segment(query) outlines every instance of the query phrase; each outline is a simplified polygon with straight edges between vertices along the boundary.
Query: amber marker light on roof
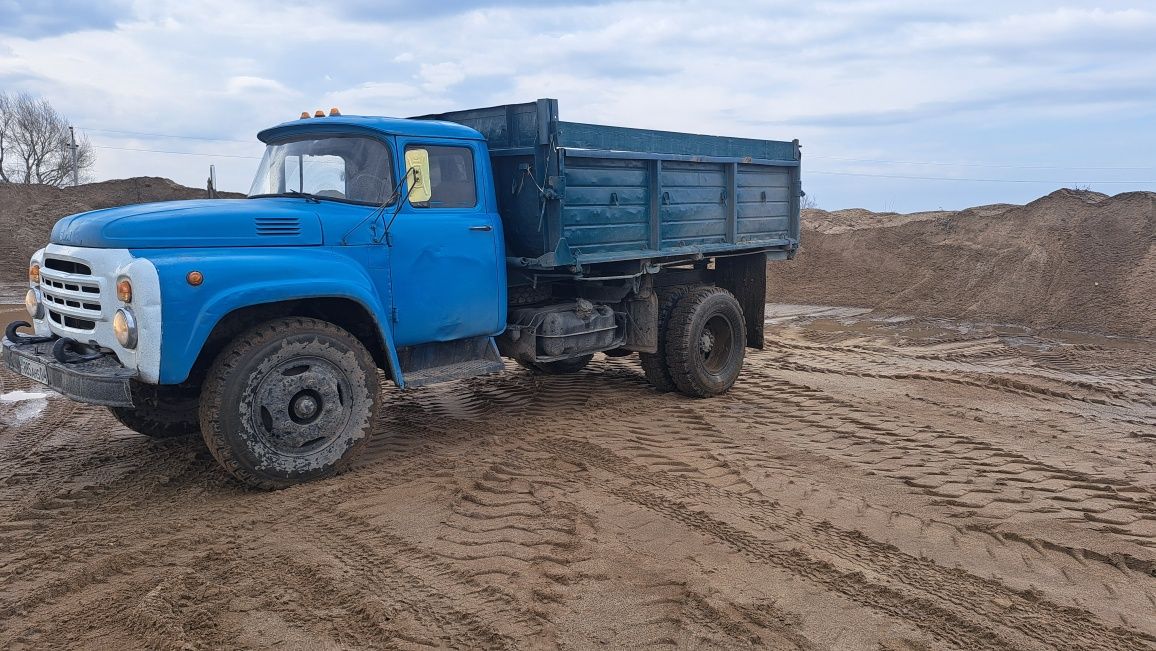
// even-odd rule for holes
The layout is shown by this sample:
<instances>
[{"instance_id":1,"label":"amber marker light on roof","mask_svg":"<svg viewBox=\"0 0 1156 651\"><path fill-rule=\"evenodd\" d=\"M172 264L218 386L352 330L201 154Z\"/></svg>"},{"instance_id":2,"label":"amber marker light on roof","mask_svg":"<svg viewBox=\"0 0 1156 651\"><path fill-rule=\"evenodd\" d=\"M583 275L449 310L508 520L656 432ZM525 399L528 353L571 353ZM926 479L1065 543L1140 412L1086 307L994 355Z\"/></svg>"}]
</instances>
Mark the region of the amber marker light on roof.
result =
<instances>
[{"instance_id":1,"label":"amber marker light on roof","mask_svg":"<svg viewBox=\"0 0 1156 651\"><path fill-rule=\"evenodd\" d=\"M303 111L300 116L300 119L305 119L310 118L310 113L309 115L308 111Z\"/></svg>"},{"instance_id":2,"label":"amber marker light on roof","mask_svg":"<svg viewBox=\"0 0 1156 651\"><path fill-rule=\"evenodd\" d=\"M325 117L325 112L321 109L319 109L315 112L314 117L320 118L321 117Z\"/></svg>"},{"instance_id":3,"label":"amber marker light on roof","mask_svg":"<svg viewBox=\"0 0 1156 651\"><path fill-rule=\"evenodd\" d=\"M332 107L329 112L330 117L331 116L339 116L342 114L341 113L338 108L334 107Z\"/></svg>"}]
</instances>

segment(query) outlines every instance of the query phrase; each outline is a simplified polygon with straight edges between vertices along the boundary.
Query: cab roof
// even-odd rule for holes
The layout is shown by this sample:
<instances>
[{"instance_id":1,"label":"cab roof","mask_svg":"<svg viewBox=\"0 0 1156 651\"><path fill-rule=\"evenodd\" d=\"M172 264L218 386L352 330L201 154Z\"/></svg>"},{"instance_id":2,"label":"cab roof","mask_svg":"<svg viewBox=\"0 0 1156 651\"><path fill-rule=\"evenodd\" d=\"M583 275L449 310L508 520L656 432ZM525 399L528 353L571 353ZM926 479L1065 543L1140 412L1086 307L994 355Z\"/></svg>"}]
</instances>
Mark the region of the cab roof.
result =
<instances>
[{"instance_id":1,"label":"cab roof","mask_svg":"<svg viewBox=\"0 0 1156 651\"><path fill-rule=\"evenodd\" d=\"M473 140L485 140L477 130L452 122L396 118L373 116L338 115L321 117L303 118L283 123L260 131L256 137L263 142L268 143L282 140L297 134L332 134L364 132L375 132L380 134L425 137L451 138Z\"/></svg>"}]
</instances>

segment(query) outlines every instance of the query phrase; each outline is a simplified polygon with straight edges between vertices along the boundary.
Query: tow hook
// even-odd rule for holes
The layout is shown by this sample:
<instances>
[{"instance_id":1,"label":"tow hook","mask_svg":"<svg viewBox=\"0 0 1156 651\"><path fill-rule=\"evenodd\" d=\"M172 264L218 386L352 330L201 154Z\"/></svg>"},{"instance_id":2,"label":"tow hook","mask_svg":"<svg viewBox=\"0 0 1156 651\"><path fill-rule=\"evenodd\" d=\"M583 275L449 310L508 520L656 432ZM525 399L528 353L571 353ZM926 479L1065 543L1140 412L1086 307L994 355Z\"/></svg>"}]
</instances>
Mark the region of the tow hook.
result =
<instances>
[{"instance_id":1,"label":"tow hook","mask_svg":"<svg viewBox=\"0 0 1156 651\"><path fill-rule=\"evenodd\" d=\"M18 333L17 329L22 327L31 328L31 324L25 321L15 321L8 324L5 331L5 337L10 341L16 344L28 344L41 343L52 340L52 336L29 336Z\"/></svg>"},{"instance_id":2,"label":"tow hook","mask_svg":"<svg viewBox=\"0 0 1156 651\"><path fill-rule=\"evenodd\" d=\"M68 364L89 361L100 358L103 355L98 351L94 353L85 353L81 351L90 349L88 347L70 338L59 338L53 346L52 353L54 358L59 362L63 364Z\"/></svg>"}]
</instances>

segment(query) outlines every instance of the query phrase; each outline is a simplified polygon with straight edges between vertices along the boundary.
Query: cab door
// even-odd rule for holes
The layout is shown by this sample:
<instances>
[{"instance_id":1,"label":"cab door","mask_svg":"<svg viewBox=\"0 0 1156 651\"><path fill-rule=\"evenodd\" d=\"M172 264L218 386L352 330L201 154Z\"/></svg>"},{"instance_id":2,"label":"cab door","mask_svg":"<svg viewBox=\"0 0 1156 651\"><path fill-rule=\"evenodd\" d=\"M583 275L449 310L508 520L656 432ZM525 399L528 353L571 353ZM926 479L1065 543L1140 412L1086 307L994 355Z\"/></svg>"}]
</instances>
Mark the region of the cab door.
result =
<instances>
[{"instance_id":1,"label":"cab door","mask_svg":"<svg viewBox=\"0 0 1156 651\"><path fill-rule=\"evenodd\" d=\"M499 334L506 326L506 286L503 235L490 180L489 157L483 142L463 140L427 140L399 137L397 151L399 176L406 174L406 152L428 156L429 201L412 201L403 186L404 201L389 231L394 339L401 346Z\"/></svg>"}]
</instances>

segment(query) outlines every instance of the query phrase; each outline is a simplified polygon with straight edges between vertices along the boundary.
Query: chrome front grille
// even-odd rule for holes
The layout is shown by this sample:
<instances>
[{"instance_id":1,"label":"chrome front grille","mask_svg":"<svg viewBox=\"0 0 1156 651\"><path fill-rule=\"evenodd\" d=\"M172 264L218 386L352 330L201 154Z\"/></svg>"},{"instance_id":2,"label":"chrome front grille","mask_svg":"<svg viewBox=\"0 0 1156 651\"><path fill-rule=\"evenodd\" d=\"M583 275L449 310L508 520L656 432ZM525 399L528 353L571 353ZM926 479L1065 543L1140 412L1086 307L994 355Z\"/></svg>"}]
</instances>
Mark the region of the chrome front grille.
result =
<instances>
[{"instance_id":1,"label":"chrome front grille","mask_svg":"<svg viewBox=\"0 0 1156 651\"><path fill-rule=\"evenodd\" d=\"M58 326L90 332L96 329L96 323L102 319L101 295L102 284L99 278L92 276L90 267L82 262L57 258L46 257L42 266L40 287L48 314L50 320Z\"/></svg>"}]
</instances>

